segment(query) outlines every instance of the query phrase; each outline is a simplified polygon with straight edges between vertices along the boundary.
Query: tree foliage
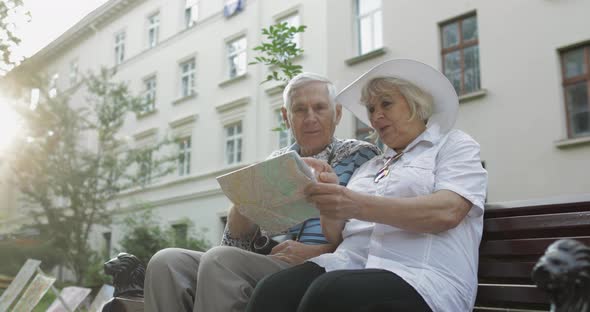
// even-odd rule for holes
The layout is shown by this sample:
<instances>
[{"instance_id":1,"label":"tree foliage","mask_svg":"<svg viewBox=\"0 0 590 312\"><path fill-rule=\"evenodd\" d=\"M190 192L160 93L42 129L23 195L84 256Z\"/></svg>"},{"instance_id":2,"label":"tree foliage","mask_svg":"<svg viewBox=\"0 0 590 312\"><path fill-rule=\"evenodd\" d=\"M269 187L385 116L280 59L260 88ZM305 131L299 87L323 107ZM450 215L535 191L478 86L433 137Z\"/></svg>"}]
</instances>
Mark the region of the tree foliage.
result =
<instances>
[{"instance_id":1,"label":"tree foliage","mask_svg":"<svg viewBox=\"0 0 590 312\"><path fill-rule=\"evenodd\" d=\"M174 168L170 164L176 158L160 153L159 157L143 157L143 155L158 155L159 149L171 141L163 140L151 146L140 148L133 147L124 139L118 136L128 113L141 111L148 103L144 103L141 98L133 95L124 83L113 82L111 73L104 68L99 74L88 74L81 87L87 96L83 99L66 92L60 93L39 82L40 100L38 105L16 107L25 124L25 138L11 155L10 164L13 170L14 183L22 195L24 203L40 232L52 238L56 251L63 255L67 265L76 273L77 282L81 284L89 265L92 252L87 241L94 225L108 225L111 221L108 204L122 190L132 187L140 187L145 179L140 168L151 168L149 174L154 178L171 172Z\"/></svg>"},{"instance_id":2,"label":"tree foliage","mask_svg":"<svg viewBox=\"0 0 590 312\"><path fill-rule=\"evenodd\" d=\"M288 82L293 77L302 72L302 67L292 63L294 58L302 54L304 50L298 47L293 37L298 33L304 32L307 26L290 26L285 21L262 29L262 33L267 39L253 49L260 54L255 57L255 61L248 64L263 64L269 67L270 73L262 83L270 81Z\"/></svg>"},{"instance_id":3,"label":"tree foliage","mask_svg":"<svg viewBox=\"0 0 590 312\"><path fill-rule=\"evenodd\" d=\"M19 45L21 41L17 32L17 27L30 20L30 12L25 10L23 0L1 0L0 3L0 76L4 75L9 70L20 60L13 53L15 48Z\"/></svg>"},{"instance_id":4,"label":"tree foliage","mask_svg":"<svg viewBox=\"0 0 590 312\"><path fill-rule=\"evenodd\" d=\"M146 210L145 212L127 216L123 221L124 235L120 242L122 248L121 251L132 254L139 258L146 265L150 258L159 250L169 247L176 247L189 249L199 251L204 251L210 248L210 244L202 235L202 233L196 233L193 225L189 219L181 220L180 224L186 224L187 230L185 237L177 237L177 233L172 229L164 229L159 222L154 219L151 210Z\"/></svg>"},{"instance_id":5,"label":"tree foliage","mask_svg":"<svg viewBox=\"0 0 590 312\"><path fill-rule=\"evenodd\" d=\"M6 275L15 276L26 261L29 258L37 259L42 261L41 265L43 270L48 270L62 261L61 255L55 251L50 240L19 239L13 238L0 241L0 253L2 256L2 261L0 261L0 273Z\"/></svg>"}]
</instances>

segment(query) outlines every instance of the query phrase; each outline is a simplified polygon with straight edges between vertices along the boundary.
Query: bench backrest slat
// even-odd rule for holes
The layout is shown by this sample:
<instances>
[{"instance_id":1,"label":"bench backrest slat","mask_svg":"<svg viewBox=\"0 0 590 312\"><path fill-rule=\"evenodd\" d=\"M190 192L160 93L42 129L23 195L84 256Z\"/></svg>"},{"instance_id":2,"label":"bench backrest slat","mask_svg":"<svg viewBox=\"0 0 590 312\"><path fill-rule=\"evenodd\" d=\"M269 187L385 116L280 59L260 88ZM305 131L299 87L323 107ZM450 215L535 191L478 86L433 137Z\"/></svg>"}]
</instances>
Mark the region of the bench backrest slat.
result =
<instances>
[{"instance_id":1,"label":"bench backrest slat","mask_svg":"<svg viewBox=\"0 0 590 312\"><path fill-rule=\"evenodd\" d=\"M548 310L549 306L548 295L536 288L531 278L532 269L549 245L557 240L565 238L572 238L590 246L590 200L574 203L554 203L545 205L510 207L486 207L486 212L484 216L484 231L482 241L480 245L479 284L476 305L479 311L484 311L488 308L523 309Z\"/></svg>"}]
</instances>

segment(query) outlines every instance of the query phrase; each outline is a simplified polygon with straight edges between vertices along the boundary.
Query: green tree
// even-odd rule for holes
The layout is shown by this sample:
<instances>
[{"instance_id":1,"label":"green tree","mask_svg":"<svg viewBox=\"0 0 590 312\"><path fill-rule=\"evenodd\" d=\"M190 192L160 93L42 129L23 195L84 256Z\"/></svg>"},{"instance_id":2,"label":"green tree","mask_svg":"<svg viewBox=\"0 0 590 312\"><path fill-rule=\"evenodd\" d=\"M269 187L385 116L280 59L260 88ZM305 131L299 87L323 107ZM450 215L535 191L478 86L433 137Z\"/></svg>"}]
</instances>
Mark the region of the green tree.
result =
<instances>
[{"instance_id":1,"label":"green tree","mask_svg":"<svg viewBox=\"0 0 590 312\"><path fill-rule=\"evenodd\" d=\"M2 76L9 70L19 61L17 57L15 57L13 51L19 45L21 41L17 33L17 27L29 21L30 19L30 13L25 10L23 0L2 0L0 3L0 76Z\"/></svg>"},{"instance_id":2,"label":"green tree","mask_svg":"<svg viewBox=\"0 0 590 312\"><path fill-rule=\"evenodd\" d=\"M94 225L109 225L111 220L108 204L121 190L131 187L141 187L146 180L146 174L155 178L175 170L172 162L176 157L160 152L160 148L172 141L165 140L144 148L134 148L118 135L128 114L140 111L150 104L133 95L124 83L113 82L112 74L104 68L99 74L88 74L81 86L86 97L80 100L76 94L62 93L40 84L40 101L38 105L29 107L16 106L24 122L26 139L12 153L10 163L13 170L14 182L20 192L33 220L41 233L51 238L57 253L61 253L66 264L75 272L78 284L83 284L83 280L90 265L92 252L87 241ZM140 168L151 168L148 172Z\"/></svg>"},{"instance_id":3,"label":"green tree","mask_svg":"<svg viewBox=\"0 0 590 312\"><path fill-rule=\"evenodd\" d=\"M150 258L159 250L169 247L177 247L200 251L204 251L210 248L210 244L202 235L202 233L195 233L193 224L187 219L180 222L187 225L187 232L185 237L179 239L173 229L163 229L162 225L154 218L151 210L147 210L142 213L137 213L126 217L123 221L124 235L120 242L122 248L121 251L132 254L139 258L146 265Z\"/></svg>"},{"instance_id":4,"label":"green tree","mask_svg":"<svg viewBox=\"0 0 590 312\"><path fill-rule=\"evenodd\" d=\"M298 47L293 37L298 33L303 33L307 26L290 26L285 21L262 29L262 34L267 38L259 45L252 49L260 54L255 57L255 61L249 63L250 65L259 64L263 64L267 66L270 72L262 83L271 81L286 82L298 74L302 72L302 67L293 63L294 58L302 54L304 50Z\"/></svg>"}]
</instances>

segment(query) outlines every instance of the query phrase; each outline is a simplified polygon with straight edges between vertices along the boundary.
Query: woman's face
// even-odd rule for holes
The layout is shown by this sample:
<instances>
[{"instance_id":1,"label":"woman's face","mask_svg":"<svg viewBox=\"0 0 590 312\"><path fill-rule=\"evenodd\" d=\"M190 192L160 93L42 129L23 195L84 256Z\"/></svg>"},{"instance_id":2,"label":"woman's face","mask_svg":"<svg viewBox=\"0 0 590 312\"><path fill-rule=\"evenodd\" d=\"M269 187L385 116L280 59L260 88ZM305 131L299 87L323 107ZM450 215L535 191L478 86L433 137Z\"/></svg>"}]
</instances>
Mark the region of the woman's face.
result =
<instances>
[{"instance_id":1,"label":"woman's face","mask_svg":"<svg viewBox=\"0 0 590 312\"><path fill-rule=\"evenodd\" d=\"M393 90L386 94L381 94L373 97L367 106L368 115L372 126L377 132L382 142L399 153L402 150L426 129L425 124L418 116L414 116L414 118L410 119L411 113L409 105L404 97L397 91L397 90Z\"/></svg>"}]
</instances>

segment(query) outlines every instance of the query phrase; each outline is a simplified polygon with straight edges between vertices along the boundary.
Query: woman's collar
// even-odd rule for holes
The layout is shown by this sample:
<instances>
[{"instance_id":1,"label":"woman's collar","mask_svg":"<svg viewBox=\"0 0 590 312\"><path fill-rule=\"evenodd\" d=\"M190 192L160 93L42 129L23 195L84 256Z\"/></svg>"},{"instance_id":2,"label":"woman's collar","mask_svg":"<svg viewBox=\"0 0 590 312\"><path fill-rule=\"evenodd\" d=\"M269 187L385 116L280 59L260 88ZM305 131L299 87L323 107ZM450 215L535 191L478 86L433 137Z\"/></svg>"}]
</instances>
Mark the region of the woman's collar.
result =
<instances>
[{"instance_id":1,"label":"woman's collar","mask_svg":"<svg viewBox=\"0 0 590 312\"><path fill-rule=\"evenodd\" d=\"M409 144L404 148L403 152L406 153L412 149L418 144L422 142L426 142L435 145L440 139L442 135L441 134L439 125L433 124L424 131ZM385 152L383 154L382 158L387 158L392 157L398 154L396 151L386 146Z\"/></svg>"}]
</instances>

